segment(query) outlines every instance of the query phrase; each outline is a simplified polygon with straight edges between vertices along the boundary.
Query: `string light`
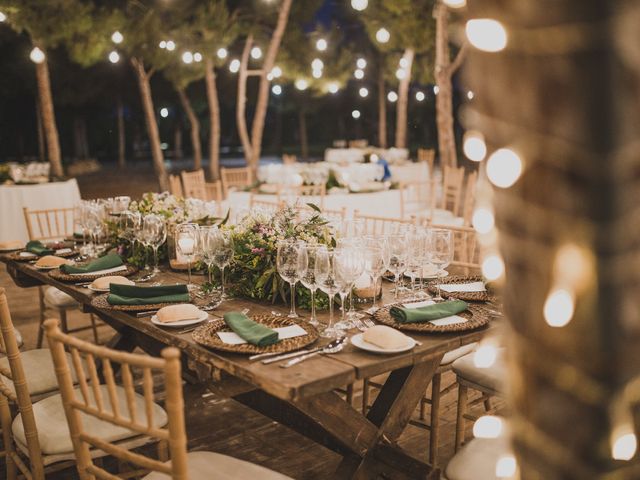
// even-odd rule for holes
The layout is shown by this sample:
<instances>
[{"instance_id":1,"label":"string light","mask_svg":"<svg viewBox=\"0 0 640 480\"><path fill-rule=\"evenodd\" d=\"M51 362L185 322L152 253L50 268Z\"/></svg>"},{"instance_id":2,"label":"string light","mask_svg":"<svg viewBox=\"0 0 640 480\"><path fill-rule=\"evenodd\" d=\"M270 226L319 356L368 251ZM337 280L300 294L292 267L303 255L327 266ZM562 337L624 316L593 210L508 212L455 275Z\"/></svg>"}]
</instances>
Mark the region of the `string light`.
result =
<instances>
[{"instance_id":1,"label":"string light","mask_svg":"<svg viewBox=\"0 0 640 480\"><path fill-rule=\"evenodd\" d=\"M262 56L262 51L260 47L256 46L254 46L251 50L250 54L253 59L260 59Z\"/></svg>"},{"instance_id":2,"label":"string light","mask_svg":"<svg viewBox=\"0 0 640 480\"><path fill-rule=\"evenodd\" d=\"M0 23L5 22L7 18L6 14L4 12L0 12Z\"/></svg>"},{"instance_id":3,"label":"string light","mask_svg":"<svg viewBox=\"0 0 640 480\"><path fill-rule=\"evenodd\" d=\"M574 295L569 291L562 288L551 290L546 300L543 309L543 313L546 323L552 327L565 327L571 320L574 313Z\"/></svg>"},{"instance_id":4,"label":"string light","mask_svg":"<svg viewBox=\"0 0 640 480\"><path fill-rule=\"evenodd\" d=\"M479 418L473 425L473 434L475 438L494 439L500 437L503 431L503 422L500 417L492 415L486 415Z\"/></svg>"},{"instance_id":5,"label":"string light","mask_svg":"<svg viewBox=\"0 0 640 480\"><path fill-rule=\"evenodd\" d=\"M280 95L282 92L282 88L281 86L277 84L272 86L272 93L276 95Z\"/></svg>"},{"instance_id":6,"label":"string light","mask_svg":"<svg viewBox=\"0 0 640 480\"><path fill-rule=\"evenodd\" d=\"M120 59L120 56L117 51L111 51L108 56L109 61L114 64L118 63Z\"/></svg>"},{"instance_id":7,"label":"string light","mask_svg":"<svg viewBox=\"0 0 640 480\"><path fill-rule=\"evenodd\" d=\"M362 11L366 9L368 5L368 0L351 0L351 5L354 10L358 11Z\"/></svg>"},{"instance_id":8,"label":"string light","mask_svg":"<svg viewBox=\"0 0 640 480\"><path fill-rule=\"evenodd\" d=\"M523 170L523 163L521 159L513 150L507 148L503 148L494 152L488 159L486 172L491 183L500 188L508 188L515 184L521 175Z\"/></svg>"},{"instance_id":9,"label":"string light","mask_svg":"<svg viewBox=\"0 0 640 480\"><path fill-rule=\"evenodd\" d=\"M574 292L579 293L586 289L595 277L595 259L592 250L573 243L568 243L561 246L558 250L555 257L553 270L555 282L558 285L564 286Z\"/></svg>"},{"instance_id":10,"label":"string light","mask_svg":"<svg viewBox=\"0 0 640 480\"><path fill-rule=\"evenodd\" d=\"M438 95L440 90L439 86L438 85L434 85L433 89L434 95Z\"/></svg>"},{"instance_id":11,"label":"string light","mask_svg":"<svg viewBox=\"0 0 640 480\"><path fill-rule=\"evenodd\" d=\"M407 73L405 69L403 68L399 68L396 72L396 77L400 80L405 79L407 75Z\"/></svg>"},{"instance_id":12,"label":"string light","mask_svg":"<svg viewBox=\"0 0 640 480\"><path fill-rule=\"evenodd\" d=\"M359 119L361 115L361 112L358 110L353 110L351 114L353 119Z\"/></svg>"},{"instance_id":13,"label":"string light","mask_svg":"<svg viewBox=\"0 0 640 480\"><path fill-rule=\"evenodd\" d=\"M466 132L463 137L463 152L468 159L472 161L479 162L483 160L487 153L487 149L484 137L480 132L471 130Z\"/></svg>"},{"instance_id":14,"label":"string light","mask_svg":"<svg viewBox=\"0 0 640 480\"><path fill-rule=\"evenodd\" d=\"M174 51L176 47L176 45L174 41L170 40L166 42L166 49L169 51Z\"/></svg>"},{"instance_id":15,"label":"string light","mask_svg":"<svg viewBox=\"0 0 640 480\"><path fill-rule=\"evenodd\" d=\"M357 68L362 69L366 68L367 64L366 60L363 58L359 58L356 63Z\"/></svg>"},{"instance_id":16,"label":"string light","mask_svg":"<svg viewBox=\"0 0 640 480\"><path fill-rule=\"evenodd\" d=\"M216 53L219 59L224 59L228 56L228 52L226 48L222 47L218 49Z\"/></svg>"},{"instance_id":17,"label":"string light","mask_svg":"<svg viewBox=\"0 0 640 480\"><path fill-rule=\"evenodd\" d=\"M189 51L185 51L182 55L182 59L183 63L188 64L189 64L193 63L194 59L193 53Z\"/></svg>"},{"instance_id":18,"label":"string light","mask_svg":"<svg viewBox=\"0 0 640 480\"><path fill-rule=\"evenodd\" d=\"M195 62L201 62L203 58L202 54L200 52L196 52L193 54L193 58Z\"/></svg>"},{"instance_id":19,"label":"string light","mask_svg":"<svg viewBox=\"0 0 640 480\"><path fill-rule=\"evenodd\" d=\"M474 92L472 91L468 91L467 93L467 97L469 100L473 100L474 96Z\"/></svg>"},{"instance_id":20,"label":"string light","mask_svg":"<svg viewBox=\"0 0 640 480\"><path fill-rule=\"evenodd\" d=\"M487 52L498 52L504 49L507 44L507 33L503 25L495 19L473 19L466 22L465 33L470 43L477 49Z\"/></svg>"},{"instance_id":21,"label":"string light","mask_svg":"<svg viewBox=\"0 0 640 480\"><path fill-rule=\"evenodd\" d=\"M390 32L385 28L380 28L376 33L376 40L380 43L384 44L390 41Z\"/></svg>"},{"instance_id":22,"label":"string light","mask_svg":"<svg viewBox=\"0 0 640 480\"><path fill-rule=\"evenodd\" d=\"M363 87L362 86L359 90L359 93L360 97L366 98L368 96L369 92L367 88Z\"/></svg>"},{"instance_id":23,"label":"string light","mask_svg":"<svg viewBox=\"0 0 640 480\"><path fill-rule=\"evenodd\" d=\"M336 82L332 82L327 85L327 89L330 93L334 94L338 92L339 90L339 86Z\"/></svg>"},{"instance_id":24,"label":"string light","mask_svg":"<svg viewBox=\"0 0 640 480\"><path fill-rule=\"evenodd\" d=\"M308 82L304 79L299 79L295 81L295 86L298 90L303 91L307 89L308 87Z\"/></svg>"},{"instance_id":25,"label":"string light","mask_svg":"<svg viewBox=\"0 0 640 480\"><path fill-rule=\"evenodd\" d=\"M164 40L163 40L159 42L159 48L164 49L166 48L167 44L168 43Z\"/></svg>"},{"instance_id":26,"label":"string light","mask_svg":"<svg viewBox=\"0 0 640 480\"><path fill-rule=\"evenodd\" d=\"M270 72L274 79L275 78L280 78L282 75L282 69L278 66L274 66Z\"/></svg>"},{"instance_id":27,"label":"string light","mask_svg":"<svg viewBox=\"0 0 640 480\"><path fill-rule=\"evenodd\" d=\"M112 34L111 38L112 42L116 44L119 44L123 42L124 38L121 32L117 31L116 31Z\"/></svg>"},{"instance_id":28,"label":"string light","mask_svg":"<svg viewBox=\"0 0 640 480\"><path fill-rule=\"evenodd\" d=\"M483 207L478 207L474 212L472 218L472 224L474 228L478 233L483 234L488 234L493 229L495 224L495 220L493 212L489 208Z\"/></svg>"},{"instance_id":29,"label":"string light","mask_svg":"<svg viewBox=\"0 0 640 480\"><path fill-rule=\"evenodd\" d=\"M160 109L160 115L162 118L166 118L169 116L169 112L168 108L164 107Z\"/></svg>"},{"instance_id":30,"label":"string light","mask_svg":"<svg viewBox=\"0 0 640 480\"><path fill-rule=\"evenodd\" d=\"M408 68L409 64L408 59L407 59L404 57L402 57L399 61L399 66L402 68Z\"/></svg>"},{"instance_id":31,"label":"string light","mask_svg":"<svg viewBox=\"0 0 640 480\"><path fill-rule=\"evenodd\" d=\"M397 101L398 100L398 96L396 92L394 91L390 91L389 93L388 91L387 97L388 101L393 103Z\"/></svg>"},{"instance_id":32,"label":"string light","mask_svg":"<svg viewBox=\"0 0 640 480\"><path fill-rule=\"evenodd\" d=\"M515 457L512 455L504 455L497 460L495 472L497 478L501 479L505 479L512 478L516 475L517 469L517 463Z\"/></svg>"},{"instance_id":33,"label":"string light","mask_svg":"<svg viewBox=\"0 0 640 480\"><path fill-rule=\"evenodd\" d=\"M321 78L323 73L322 69L314 69L312 72L312 76L317 79Z\"/></svg>"},{"instance_id":34,"label":"string light","mask_svg":"<svg viewBox=\"0 0 640 480\"><path fill-rule=\"evenodd\" d=\"M316 58L312 61L311 65L312 69L316 70L320 70L323 69L324 65L323 61L321 59L317 58Z\"/></svg>"},{"instance_id":35,"label":"string light","mask_svg":"<svg viewBox=\"0 0 640 480\"><path fill-rule=\"evenodd\" d=\"M327 49L328 45L327 41L323 38L321 38L316 41L316 49L319 51L324 51Z\"/></svg>"},{"instance_id":36,"label":"string light","mask_svg":"<svg viewBox=\"0 0 640 480\"><path fill-rule=\"evenodd\" d=\"M241 64L240 60L236 59L235 59L230 62L229 67L230 72L235 73L236 73L239 71Z\"/></svg>"},{"instance_id":37,"label":"string light","mask_svg":"<svg viewBox=\"0 0 640 480\"><path fill-rule=\"evenodd\" d=\"M491 368L496 363L498 355L498 349L494 340L490 339L485 339L480 344L474 353L473 360L475 367L482 369Z\"/></svg>"},{"instance_id":38,"label":"string light","mask_svg":"<svg viewBox=\"0 0 640 480\"><path fill-rule=\"evenodd\" d=\"M423 91L417 91L415 97L418 102L420 102L424 101L426 97Z\"/></svg>"},{"instance_id":39,"label":"string light","mask_svg":"<svg viewBox=\"0 0 640 480\"><path fill-rule=\"evenodd\" d=\"M34 47L30 53L30 60L37 64L43 63L45 60L45 55L43 51L38 47Z\"/></svg>"},{"instance_id":40,"label":"string light","mask_svg":"<svg viewBox=\"0 0 640 480\"><path fill-rule=\"evenodd\" d=\"M354 72L354 77L359 80L364 78L364 71L360 69L356 69Z\"/></svg>"},{"instance_id":41,"label":"string light","mask_svg":"<svg viewBox=\"0 0 640 480\"><path fill-rule=\"evenodd\" d=\"M503 276L505 267L502 259L499 255L495 254L490 254L483 260L482 267L482 273L485 278L490 281L495 281L499 279Z\"/></svg>"},{"instance_id":42,"label":"string light","mask_svg":"<svg viewBox=\"0 0 640 480\"><path fill-rule=\"evenodd\" d=\"M466 0L443 0L443 3L448 6L448 7L457 9L466 6Z\"/></svg>"}]
</instances>

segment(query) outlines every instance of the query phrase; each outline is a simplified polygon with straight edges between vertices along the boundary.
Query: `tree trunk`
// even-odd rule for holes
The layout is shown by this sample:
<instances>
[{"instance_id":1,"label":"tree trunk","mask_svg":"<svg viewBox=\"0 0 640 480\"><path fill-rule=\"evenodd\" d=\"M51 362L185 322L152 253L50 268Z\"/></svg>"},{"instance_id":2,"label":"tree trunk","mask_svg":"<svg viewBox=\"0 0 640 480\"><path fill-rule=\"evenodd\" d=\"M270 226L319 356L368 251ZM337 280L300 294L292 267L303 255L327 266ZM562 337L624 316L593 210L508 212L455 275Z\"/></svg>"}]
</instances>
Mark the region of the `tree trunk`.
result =
<instances>
[{"instance_id":1,"label":"tree trunk","mask_svg":"<svg viewBox=\"0 0 640 480\"><path fill-rule=\"evenodd\" d=\"M176 89L182 106L187 116L190 126L190 134L194 160L194 164L193 166L194 170L199 170L202 166L202 155L200 139L200 126L199 121L192 107L184 88L180 88Z\"/></svg>"},{"instance_id":2,"label":"tree trunk","mask_svg":"<svg viewBox=\"0 0 640 480\"><path fill-rule=\"evenodd\" d=\"M74 119L73 129L74 133L74 151L76 160L83 160L89 158L88 142L87 135L86 123L84 119L80 115L76 115Z\"/></svg>"},{"instance_id":3,"label":"tree trunk","mask_svg":"<svg viewBox=\"0 0 640 480\"><path fill-rule=\"evenodd\" d=\"M248 64L251 47L253 40L253 36L249 35L246 39L241 58L241 65L238 74L238 83L236 109L236 118L237 128L241 143L243 148L243 152L247 165L251 167L252 151L252 146L248 131L246 112L246 104L247 100L246 96L248 73Z\"/></svg>"},{"instance_id":4,"label":"tree trunk","mask_svg":"<svg viewBox=\"0 0 640 480\"><path fill-rule=\"evenodd\" d=\"M174 158L177 160L181 160L183 157L182 134L182 129L179 121L175 126L174 131Z\"/></svg>"},{"instance_id":5,"label":"tree trunk","mask_svg":"<svg viewBox=\"0 0 640 480\"><path fill-rule=\"evenodd\" d=\"M142 61L134 57L131 62L135 72L141 96L142 103L148 135L154 169L159 181L161 191L168 191L169 187L168 177L166 172L160 138L151 91L150 80L150 75L146 72Z\"/></svg>"},{"instance_id":6,"label":"tree trunk","mask_svg":"<svg viewBox=\"0 0 640 480\"><path fill-rule=\"evenodd\" d=\"M511 433L522 480L640 479L640 457L636 454L630 461L612 460L611 438L619 438L620 426L637 435L638 376L640 372L637 278L636 260L640 252L634 216L638 206L640 156L635 146L640 139L640 113L635 102L640 75L637 60L637 5L621 0L587 3L580 0L528 3L481 0L469 3L471 18L505 18L514 29L505 53L472 53L466 83L477 93L471 127L482 131L491 147L512 144L526 166L521 178L511 188L495 189L494 205L501 253L507 269L502 302L510 324L504 344L508 347ZM556 289L565 290L570 300L566 318L544 305ZM555 328L546 324L544 318L559 322ZM578 38L575 31L578 15L581 28Z\"/></svg>"},{"instance_id":7,"label":"tree trunk","mask_svg":"<svg viewBox=\"0 0 640 480\"><path fill-rule=\"evenodd\" d=\"M47 145L48 157L51 167L51 173L55 176L60 177L64 175L61 156L58 132L56 124L55 115L52 97L48 65L46 57L43 62L35 64L37 81L38 92L42 114L42 122Z\"/></svg>"},{"instance_id":8,"label":"tree trunk","mask_svg":"<svg viewBox=\"0 0 640 480\"><path fill-rule=\"evenodd\" d=\"M36 119L37 127L38 149L38 157L40 162L46 162L47 156L43 126L42 115L40 106L39 95L36 98Z\"/></svg>"},{"instance_id":9,"label":"tree trunk","mask_svg":"<svg viewBox=\"0 0 640 480\"><path fill-rule=\"evenodd\" d=\"M378 143L380 148L387 149L387 133L386 110L386 92L384 76L384 60L381 54L380 64L378 70Z\"/></svg>"},{"instance_id":10,"label":"tree trunk","mask_svg":"<svg viewBox=\"0 0 640 480\"><path fill-rule=\"evenodd\" d=\"M300 108L298 111L299 129L299 138L301 146L301 155L302 159L307 160L309 155L308 140L307 129L306 116L306 112L304 108Z\"/></svg>"},{"instance_id":11,"label":"tree trunk","mask_svg":"<svg viewBox=\"0 0 640 480\"><path fill-rule=\"evenodd\" d=\"M409 48L404 50L403 58L406 62L406 66L405 68L406 74L404 78L400 80L398 96L398 100L396 116L396 131L395 144L396 148L407 148L407 140L408 104L409 88L411 80L412 66L415 53L413 49Z\"/></svg>"},{"instance_id":12,"label":"tree trunk","mask_svg":"<svg viewBox=\"0 0 640 480\"><path fill-rule=\"evenodd\" d=\"M118 168L124 168L126 163L126 142L125 131L124 112L124 108L123 103L121 98L118 98L117 107L117 119L118 141Z\"/></svg>"},{"instance_id":13,"label":"tree trunk","mask_svg":"<svg viewBox=\"0 0 640 480\"><path fill-rule=\"evenodd\" d=\"M205 68L205 80L207 97L209 109L210 122L209 145L209 170L212 181L219 180L220 135L221 137L220 120L220 111L218 95L216 83L216 77L213 60L207 56Z\"/></svg>"}]
</instances>

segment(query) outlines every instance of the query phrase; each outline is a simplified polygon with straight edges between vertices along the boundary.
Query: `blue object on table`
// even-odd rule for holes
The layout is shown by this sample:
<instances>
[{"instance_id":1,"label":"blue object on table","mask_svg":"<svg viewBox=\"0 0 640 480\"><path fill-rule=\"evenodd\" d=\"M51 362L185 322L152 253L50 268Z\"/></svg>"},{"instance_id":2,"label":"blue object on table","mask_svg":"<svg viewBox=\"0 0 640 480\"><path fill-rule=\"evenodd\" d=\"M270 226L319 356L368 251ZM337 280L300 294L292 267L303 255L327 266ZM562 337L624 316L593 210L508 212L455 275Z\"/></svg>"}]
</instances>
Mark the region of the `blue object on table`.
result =
<instances>
[{"instance_id":1,"label":"blue object on table","mask_svg":"<svg viewBox=\"0 0 640 480\"><path fill-rule=\"evenodd\" d=\"M382 180L383 182L389 180L392 176L389 166L388 162L384 159L383 158L379 158L378 163L383 166L384 170L384 174Z\"/></svg>"}]
</instances>

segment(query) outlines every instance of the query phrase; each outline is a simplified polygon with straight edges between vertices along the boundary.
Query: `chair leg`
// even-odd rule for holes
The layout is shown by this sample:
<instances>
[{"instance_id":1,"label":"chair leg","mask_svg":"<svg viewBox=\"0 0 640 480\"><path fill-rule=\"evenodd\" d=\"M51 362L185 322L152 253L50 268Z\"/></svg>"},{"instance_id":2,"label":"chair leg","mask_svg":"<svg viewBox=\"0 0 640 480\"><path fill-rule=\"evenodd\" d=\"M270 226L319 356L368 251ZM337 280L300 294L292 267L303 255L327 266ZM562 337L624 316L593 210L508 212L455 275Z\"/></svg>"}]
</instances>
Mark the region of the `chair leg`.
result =
<instances>
[{"instance_id":1,"label":"chair leg","mask_svg":"<svg viewBox=\"0 0 640 480\"><path fill-rule=\"evenodd\" d=\"M458 397L457 414L456 425L455 448L456 453L464 441L465 424L465 420L464 416L466 413L468 397L468 392L467 387L459 384L458 387Z\"/></svg>"},{"instance_id":2,"label":"chair leg","mask_svg":"<svg viewBox=\"0 0 640 480\"><path fill-rule=\"evenodd\" d=\"M38 289L39 303L40 313L38 329L37 338L37 347L38 349L42 348L44 337L43 323L45 319L45 310L46 308L44 300L44 290L42 286L39 286Z\"/></svg>"},{"instance_id":3,"label":"chair leg","mask_svg":"<svg viewBox=\"0 0 640 480\"><path fill-rule=\"evenodd\" d=\"M370 390L369 381L368 377L363 380L362 402L362 414L366 416L369 404L369 392Z\"/></svg>"},{"instance_id":4,"label":"chair leg","mask_svg":"<svg viewBox=\"0 0 640 480\"><path fill-rule=\"evenodd\" d=\"M347 385L346 392L346 397L347 403L351 406L353 405L354 383Z\"/></svg>"},{"instance_id":5,"label":"chair leg","mask_svg":"<svg viewBox=\"0 0 640 480\"><path fill-rule=\"evenodd\" d=\"M162 440L158 442L157 446L157 450L158 460L162 462L165 462L169 460L169 449L168 442Z\"/></svg>"},{"instance_id":6,"label":"chair leg","mask_svg":"<svg viewBox=\"0 0 640 480\"><path fill-rule=\"evenodd\" d=\"M63 308L59 308L59 312L61 324L61 329L64 333L68 333L67 310Z\"/></svg>"},{"instance_id":7,"label":"chair leg","mask_svg":"<svg viewBox=\"0 0 640 480\"><path fill-rule=\"evenodd\" d=\"M91 313L90 316L91 327L93 332L94 340L94 344L99 344L99 342L97 326L95 317L93 313Z\"/></svg>"},{"instance_id":8,"label":"chair leg","mask_svg":"<svg viewBox=\"0 0 640 480\"><path fill-rule=\"evenodd\" d=\"M431 404L430 419L430 446L429 461L434 467L437 463L439 439L439 411L441 395L440 391L441 389L441 374L438 373L434 375L432 382Z\"/></svg>"},{"instance_id":9,"label":"chair leg","mask_svg":"<svg viewBox=\"0 0 640 480\"><path fill-rule=\"evenodd\" d=\"M11 435L12 418L7 399L4 395L0 394L0 424L2 428L2 434L5 452L6 474L8 480L15 480L17 475L17 468L12 455L13 445Z\"/></svg>"},{"instance_id":10,"label":"chair leg","mask_svg":"<svg viewBox=\"0 0 640 480\"><path fill-rule=\"evenodd\" d=\"M490 412L492 408L491 401L491 399L492 398L488 397L484 400L484 407L486 412Z\"/></svg>"}]
</instances>

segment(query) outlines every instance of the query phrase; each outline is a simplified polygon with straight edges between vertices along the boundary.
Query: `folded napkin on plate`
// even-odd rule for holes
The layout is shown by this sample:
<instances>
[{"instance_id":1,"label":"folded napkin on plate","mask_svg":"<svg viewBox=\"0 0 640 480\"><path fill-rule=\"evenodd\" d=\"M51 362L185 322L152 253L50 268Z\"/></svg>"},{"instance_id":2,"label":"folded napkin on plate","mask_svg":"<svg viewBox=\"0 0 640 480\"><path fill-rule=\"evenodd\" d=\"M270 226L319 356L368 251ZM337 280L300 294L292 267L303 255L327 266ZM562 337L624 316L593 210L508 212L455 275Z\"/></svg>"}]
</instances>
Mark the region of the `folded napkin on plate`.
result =
<instances>
[{"instance_id":1,"label":"folded napkin on plate","mask_svg":"<svg viewBox=\"0 0 640 480\"><path fill-rule=\"evenodd\" d=\"M186 285L170 285L150 287L141 287L128 285L114 284L110 284L110 293L107 298L108 303L112 305L145 305L163 303L167 303L190 302L188 290Z\"/></svg>"},{"instance_id":2,"label":"folded napkin on plate","mask_svg":"<svg viewBox=\"0 0 640 480\"><path fill-rule=\"evenodd\" d=\"M223 315L226 323L235 333L248 342L254 345L262 347L271 345L277 343L279 339L279 333L263 325L256 323L240 312L230 312Z\"/></svg>"},{"instance_id":3,"label":"folded napkin on plate","mask_svg":"<svg viewBox=\"0 0 640 480\"><path fill-rule=\"evenodd\" d=\"M395 306L390 309L391 316L399 323L415 323L435 320L455 315L466 310L468 306L467 303L461 300L454 300L430 305L417 308L406 308Z\"/></svg>"},{"instance_id":4,"label":"folded napkin on plate","mask_svg":"<svg viewBox=\"0 0 640 480\"><path fill-rule=\"evenodd\" d=\"M66 265L61 267L62 271L68 274L78 274L91 273L103 270L111 269L115 267L122 266L123 264L122 260L118 254L110 254L91 262L83 266L76 266Z\"/></svg>"},{"instance_id":5,"label":"folded napkin on plate","mask_svg":"<svg viewBox=\"0 0 640 480\"><path fill-rule=\"evenodd\" d=\"M164 307L159 310L156 315L157 320L162 323L171 323L181 321L198 319L202 317L203 312L194 305L190 304L178 304Z\"/></svg>"},{"instance_id":6,"label":"folded napkin on plate","mask_svg":"<svg viewBox=\"0 0 640 480\"><path fill-rule=\"evenodd\" d=\"M28 242L25 247L27 252L33 253L37 255L50 255L54 253L54 249L48 248L41 242L37 240L33 240Z\"/></svg>"},{"instance_id":7,"label":"folded napkin on plate","mask_svg":"<svg viewBox=\"0 0 640 480\"><path fill-rule=\"evenodd\" d=\"M444 291L449 293L460 292L485 292L486 290L485 284L481 281L474 282L456 284L455 283L449 284L441 284L440 289Z\"/></svg>"}]
</instances>

